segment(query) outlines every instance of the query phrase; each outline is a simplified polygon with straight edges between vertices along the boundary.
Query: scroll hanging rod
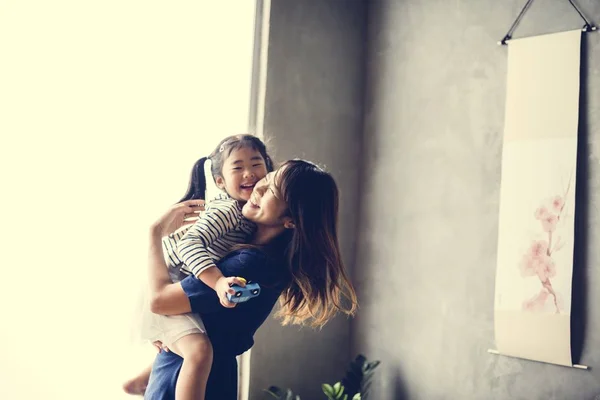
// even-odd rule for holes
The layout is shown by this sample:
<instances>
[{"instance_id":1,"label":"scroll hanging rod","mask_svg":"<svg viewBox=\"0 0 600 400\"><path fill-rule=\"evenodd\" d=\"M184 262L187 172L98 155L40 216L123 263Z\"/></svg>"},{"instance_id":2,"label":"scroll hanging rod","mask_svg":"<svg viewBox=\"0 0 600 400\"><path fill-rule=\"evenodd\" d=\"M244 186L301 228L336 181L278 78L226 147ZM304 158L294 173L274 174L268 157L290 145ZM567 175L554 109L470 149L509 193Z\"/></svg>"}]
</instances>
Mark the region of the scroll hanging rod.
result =
<instances>
[{"instance_id":1,"label":"scroll hanging rod","mask_svg":"<svg viewBox=\"0 0 600 400\"><path fill-rule=\"evenodd\" d=\"M526 3L507 33L498 43L498 45L506 45L508 40L512 39L512 35L523 16L529 8L533 2L533 0L527 0ZM577 5L571 0L567 0L571 5L577 12L585 24L582 28L582 32L589 32L596 31L598 28L590 21L585 17Z\"/></svg>"}]
</instances>

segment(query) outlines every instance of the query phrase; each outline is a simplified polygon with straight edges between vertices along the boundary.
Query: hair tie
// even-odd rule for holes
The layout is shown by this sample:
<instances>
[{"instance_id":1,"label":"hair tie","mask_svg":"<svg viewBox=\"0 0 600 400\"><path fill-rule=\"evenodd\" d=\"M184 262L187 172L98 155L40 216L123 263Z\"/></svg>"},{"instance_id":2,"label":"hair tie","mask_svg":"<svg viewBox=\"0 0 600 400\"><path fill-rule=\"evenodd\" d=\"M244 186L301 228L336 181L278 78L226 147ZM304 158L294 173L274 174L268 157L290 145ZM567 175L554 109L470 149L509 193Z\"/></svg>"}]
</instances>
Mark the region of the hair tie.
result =
<instances>
[{"instance_id":1,"label":"hair tie","mask_svg":"<svg viewBox=\"0 0 600 400\"><path fill-rule=\"evenodd\" d=\"M222 143L219 149L219 153L223 153L221 152L225 151L225 149L229 142L231 142L231 140L226 140L226 141Z\"/></svg>"}]
</instances>

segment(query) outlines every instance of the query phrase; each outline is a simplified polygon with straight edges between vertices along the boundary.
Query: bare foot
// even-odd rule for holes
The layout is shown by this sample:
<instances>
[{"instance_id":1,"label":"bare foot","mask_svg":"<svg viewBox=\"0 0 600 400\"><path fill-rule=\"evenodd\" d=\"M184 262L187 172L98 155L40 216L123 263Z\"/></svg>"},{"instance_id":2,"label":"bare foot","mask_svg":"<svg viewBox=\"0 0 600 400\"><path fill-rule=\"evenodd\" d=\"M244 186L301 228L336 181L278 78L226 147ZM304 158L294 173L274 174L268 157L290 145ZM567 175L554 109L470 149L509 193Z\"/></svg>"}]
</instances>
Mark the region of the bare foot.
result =
<instances>
[{"instance_id":1,"label":"bare foot","mask_svg":"<svg viewBox=\"0 0 600 400\"><path fill-rule=\"evenodd\" d=\"M129 380L123 384L123 390L127 393L133 395L138 395L143 396L149 381L150 371L151 373L151 367L149 367L142 371L139 375L134 378Z\"/></svg>"}]
</instances>

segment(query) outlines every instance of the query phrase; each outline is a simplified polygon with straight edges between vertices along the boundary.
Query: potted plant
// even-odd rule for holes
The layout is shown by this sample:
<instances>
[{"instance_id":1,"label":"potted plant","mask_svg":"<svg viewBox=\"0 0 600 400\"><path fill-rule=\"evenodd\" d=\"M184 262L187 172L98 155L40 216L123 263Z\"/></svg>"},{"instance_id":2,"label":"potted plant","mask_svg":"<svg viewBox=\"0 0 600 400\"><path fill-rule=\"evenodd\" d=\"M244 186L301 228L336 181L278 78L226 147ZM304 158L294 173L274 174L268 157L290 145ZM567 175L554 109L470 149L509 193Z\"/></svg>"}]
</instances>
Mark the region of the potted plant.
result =
<instances>
[{"instance_id":1,"label":"potted plant","mask_svg":"<svg viewBox=\"0 0 600 400\"><path fill-rule=\"evenodd\" d=\"M326 383L322 384L322 389L328 400L368 400L372 378L375 370L381 361L368 362L366 358L362 355L358 355L349 365L343 380L332 385ZM300 396L295 394L291 389L283 389L276 386L272 386L264 391L270 395L269 399L286 400L301 400Z\"/></svg>"}]
</instances>

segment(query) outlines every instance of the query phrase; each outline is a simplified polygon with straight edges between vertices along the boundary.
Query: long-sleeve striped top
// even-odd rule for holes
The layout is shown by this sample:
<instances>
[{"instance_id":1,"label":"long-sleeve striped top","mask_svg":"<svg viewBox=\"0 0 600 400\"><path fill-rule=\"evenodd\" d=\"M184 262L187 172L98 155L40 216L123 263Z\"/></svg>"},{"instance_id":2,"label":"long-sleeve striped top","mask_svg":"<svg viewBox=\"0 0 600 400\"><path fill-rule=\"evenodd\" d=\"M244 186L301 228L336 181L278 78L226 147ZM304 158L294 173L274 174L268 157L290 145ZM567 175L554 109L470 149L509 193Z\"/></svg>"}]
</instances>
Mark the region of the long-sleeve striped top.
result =
<instances>
[{"instance_id":1,"label":"long-sleeve striped top","mask_svg":"<svg viewBox=\"0 0 600 400\"><path fill-rule=\"evenodd\" d=\"M228 253L234 245L245 243L254 230L254 224L243 217L241 208L237 201L225 194L221 194L208 204L206 209L195 224L175 232L167 237L163 238L163 250L166 260L170 267L180 266L182 273L192 274L198 277L206 269L214 266L216 262Z\"/></svg>"}]
</instances>

